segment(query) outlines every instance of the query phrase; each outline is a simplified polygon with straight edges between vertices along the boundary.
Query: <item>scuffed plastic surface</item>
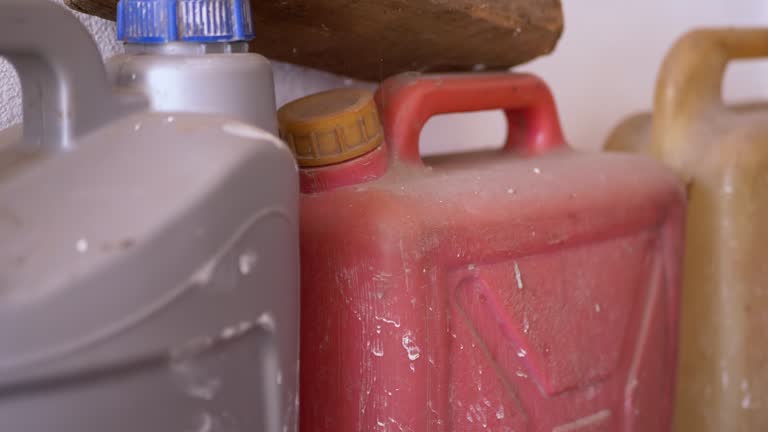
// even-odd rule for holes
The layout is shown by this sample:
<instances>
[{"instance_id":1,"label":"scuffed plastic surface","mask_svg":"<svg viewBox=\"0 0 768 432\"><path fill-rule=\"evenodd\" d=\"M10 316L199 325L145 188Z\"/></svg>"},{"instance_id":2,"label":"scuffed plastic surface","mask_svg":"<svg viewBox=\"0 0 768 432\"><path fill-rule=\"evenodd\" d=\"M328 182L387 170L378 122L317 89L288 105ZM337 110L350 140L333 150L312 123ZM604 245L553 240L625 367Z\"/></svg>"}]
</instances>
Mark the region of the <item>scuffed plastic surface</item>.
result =
<instances>
[{"instance_id":1,"label":"scuffed plastic surface","mask_svg":"<svg viewBox=\"0 0 768 432\"><path fill-rule=\"evenodd\" d=\"M543 156L523 158L513 152L450 156L432 160L423 166L402 149L410 144L388 142L393 158L387 173L378 179L302 196L302 322L301 431L481 431L632 432L669 430L674 382L683 190L673 175L646 158L621 155L580 154L566 150L547 150ZM391 112L413 108L404 103L383 111L385 126L392 136ZM387 82L379 100L397 100L397 94L387 94ZM413 82L400 83L393 92L408 88Z\"/></svg>"},{"instance_id":2,"label":"scuffed plastic surface","mask_svg":"<svg viewBox=\"0 0 768 432\"><path fill-rule=\"evenodd\" d=\"M286 145L266 130L212 114L143 112L141 98L110 86L97 49L76 18L63 8L45 0L0 0L0 56L7 56L22 77L25 124L0 132L0 375L0 427L4 432L93 431L220 431L224 430L293 431L297 426L298 408L299 312L298 181L294 159Z\"/></svg>"}]
</instances>

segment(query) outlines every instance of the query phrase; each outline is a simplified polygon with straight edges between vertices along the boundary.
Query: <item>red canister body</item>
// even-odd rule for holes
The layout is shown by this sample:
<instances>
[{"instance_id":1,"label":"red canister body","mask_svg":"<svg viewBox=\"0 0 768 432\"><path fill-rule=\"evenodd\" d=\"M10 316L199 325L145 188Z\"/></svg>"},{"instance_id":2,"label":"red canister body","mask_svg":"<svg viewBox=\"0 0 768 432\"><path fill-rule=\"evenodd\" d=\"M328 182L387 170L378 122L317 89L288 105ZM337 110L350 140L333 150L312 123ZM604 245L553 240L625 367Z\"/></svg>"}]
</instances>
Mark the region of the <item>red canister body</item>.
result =
<instances>
[{"instance_id":1,"label":"red canister body","mask_svg":"<svg viewBox=\"0 0 768 432\"><path fill-rule=\"evenodd\" d=\"M377 98L386 144L363 157L331 166L304 170L301 231L302 265L301 428L302 432L435 431L647 432L669 430L674 386L684 194L677 179L650 159L631 155L578 153L565 147L552 95L542 81L531 75L489 74L485 75L403 75L383 82ZM418 153L418 136L424 124L433 114L504 109L509 120L509 141L502 151L446 156L423 162Z\"/></svg>"}]
</instances>

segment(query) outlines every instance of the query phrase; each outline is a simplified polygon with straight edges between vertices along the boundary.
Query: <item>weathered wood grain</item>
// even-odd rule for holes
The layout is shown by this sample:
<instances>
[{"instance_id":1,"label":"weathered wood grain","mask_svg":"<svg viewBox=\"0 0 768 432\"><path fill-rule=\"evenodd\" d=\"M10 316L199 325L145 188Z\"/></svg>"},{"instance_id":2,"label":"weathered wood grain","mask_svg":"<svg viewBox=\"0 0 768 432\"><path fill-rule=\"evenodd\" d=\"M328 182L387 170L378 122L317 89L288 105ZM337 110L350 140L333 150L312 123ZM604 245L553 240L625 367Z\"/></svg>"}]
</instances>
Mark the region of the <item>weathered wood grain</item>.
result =
<instances>
[{"instance_id":1,"label":"weathered wood grain","mask_svg":"<svg viewBox=\"0 0 768 432\"><path fill-rule=\"evenodd\" d=\"M252 0L258 38L252 44L252 50L274 59L320 69L360 79L378 80L403 71L455 71L479 68L498 69L517 65L553 51L563 29L563 18L560 0ZM116 0L64 0L73 9L114 20Z\"/></svg>"}]
</instances>

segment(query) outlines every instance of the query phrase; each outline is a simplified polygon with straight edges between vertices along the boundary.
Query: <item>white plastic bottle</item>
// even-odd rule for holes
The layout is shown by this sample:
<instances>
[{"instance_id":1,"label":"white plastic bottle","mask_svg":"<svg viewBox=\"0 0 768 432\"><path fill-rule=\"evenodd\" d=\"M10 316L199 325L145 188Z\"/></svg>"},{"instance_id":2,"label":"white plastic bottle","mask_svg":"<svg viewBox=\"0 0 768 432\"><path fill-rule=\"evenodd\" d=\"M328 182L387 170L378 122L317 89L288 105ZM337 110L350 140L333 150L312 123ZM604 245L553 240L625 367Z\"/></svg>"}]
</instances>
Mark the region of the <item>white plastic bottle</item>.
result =
<instances>
[{"instance_id":1,"label":"white plastic bottle","mask_svg":"<svg viewBox=\"0 0 768 432\"><path fill-rule=\"evenodd\" d=\"M273 74L269 60L258 54L248 52L248 41L255 37L249 0L120 0L118 7L117 25L118 39L125 43L125 54L114 57L107 62L107 68L114 83L121 88L140 91L150 99L150 110L164 112L183 112L214 113L241 120L277 134L276 107Z\"/></svg>"}]
</instances>

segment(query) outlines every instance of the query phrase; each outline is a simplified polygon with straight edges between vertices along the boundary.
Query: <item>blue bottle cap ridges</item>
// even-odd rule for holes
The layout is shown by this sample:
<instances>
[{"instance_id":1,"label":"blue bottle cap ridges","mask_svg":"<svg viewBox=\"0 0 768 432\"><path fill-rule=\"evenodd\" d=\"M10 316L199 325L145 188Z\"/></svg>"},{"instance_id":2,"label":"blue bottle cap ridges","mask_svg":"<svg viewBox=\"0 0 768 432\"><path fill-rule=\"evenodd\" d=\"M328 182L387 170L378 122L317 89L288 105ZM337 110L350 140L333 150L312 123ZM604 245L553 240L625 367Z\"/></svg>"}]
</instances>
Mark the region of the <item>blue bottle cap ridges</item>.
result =
<instances>
[{"instance_id":1,"label":"blue bottle cap ridges","mask_svg":"<svg viewBox=\"0 0 768 432\"><path fill-rule=\"evenodd\" d=\"M117 16L117 38L125 42L151 44L173 42L196 42L200 43L249 41L254 38L254 29L250 4L250 0L119 0Z\"/></svg>"}]
</instances>

